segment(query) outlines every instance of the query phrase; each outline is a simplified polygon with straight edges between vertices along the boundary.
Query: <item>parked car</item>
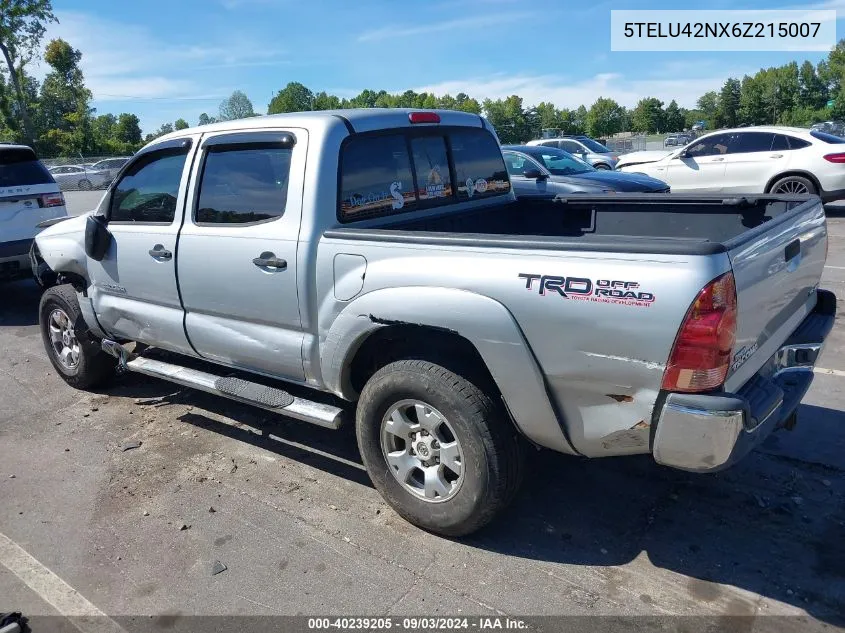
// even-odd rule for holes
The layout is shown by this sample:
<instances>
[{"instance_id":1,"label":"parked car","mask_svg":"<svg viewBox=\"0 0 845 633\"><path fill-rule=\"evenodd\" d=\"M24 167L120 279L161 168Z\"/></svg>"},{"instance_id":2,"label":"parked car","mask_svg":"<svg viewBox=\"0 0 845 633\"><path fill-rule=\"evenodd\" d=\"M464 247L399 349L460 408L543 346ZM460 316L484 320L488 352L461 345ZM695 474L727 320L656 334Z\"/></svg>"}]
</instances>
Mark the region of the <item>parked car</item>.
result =
<instances>
[{"instance_id":1,"label":"parked car","mask_svg":"<svg viewBox=\"0 0 845 633\"><path fill-rule=\"evenodd\" d=\"M675 192L778 193L818 194L825 202L845 198L845 140L825 133L798 128L778 127L754 127L715 132L703 136L684 148L672 151L656 151L636 152L622 156L617 168L622 171L643 173L666 181Z\"/></svg>"},{"instance_id":2,"label":"parked car","mask_svg":"<svg viewBox=\"0 0 845 633\"><path fill-rule=\"evenodd\" d=\"M59 375L74 388L92 389L121 369L161 378L332 429L354 412L359 450L374 486L401 516L429 530L452 536L471 533L499 513L518 491L524 440L567 454L593 457L650 453L660 464L695 472L718 470L736 462L778 426L789 425L813 377L812 368L835 317L835 295L817 288L826 260L827 226L821 201L765 196L740 201L721 197L612 195L516 200L496 137L485 118L463 112L392 109L354 110L295 113L223 122L171 133L148 144L129 162L93 213L56 224L39 235L32 255L63 282L43 293L38 316L47 355Z\"/></svg>"},{"instance_id":3,"label":"parked car","mask_svg":"<svg viewBox=\"0 0 845 633\"><path fill-rule=\"evenodd\" d=\"M63 190L87 190L104 188L110 183L111 179L108 171L102 170L96 170L79 165L59 165L50 168L50 172Z\"/></svg>"},{"instance_id":4,"label":"parked car","mask_svg":"<svg viewBox=\"0 0 845 633\"><path fill-rule=\"evenodd\" d=\"M116 157L102 160L95 163L91 167L92 170L106 173L110 183L130 157Z\"/></svg>"},{"instance_id":5,"label":"parked car","mask_svg":"<svg viewBox=\"0 0 845 633\"><path fill-rule=\"evenodd\" d=\"M34 237L38 231L37 224L46 220L67 216L64 197L50 173L38 159L34 151L26 145L1 144L0 149L0 282L31 275L29 252Z\"/></svg>"},{"instance_id":6,"label":"parked car","mask_svg":"<svg viewBox=\"0 0 845 633\"><path fill-rule=\"evenodd\" d=\"M638 192L660 193L669 192L669 188L666 183L648 176L597 169L561 149L543 146L506 145L502 147L506 165L516 196L564 195L575 193Z\"/></svg>"},{"instance_id":7,"label":"parked car","mask_svg":"<svg viewBox=\"0 0 845 633\"><path fill-rule=\"evenodd\" d=\"M686 145L696 138L693 134L681 133L671 134L665 137L664 142L664 147L675 146L682 146Z\"/></svg>"},{"instance_id":8,"label":"parked car","mask_svg":"<svg viewBox=\"0 0 845 633\"><path fill-rule=\"evenodd\" d=\"M839 121L824 121L826 122L817 123L811 126L811 130L813 130L837 136L845 136L845 122Z\"/></svg>"},{"instance_id":9,"label":"parked car","mask_svg":"<svg viewBox=\"0 0 845 633\"><path fill-rule=\"evenodd\" d=\"M618 154L612 151L605 146L586 136L565 136L557 139L541 139L529 141L526 145L539 145L562 149L578 157L598 169L610 170L615 168L619 158Z\"/></svg>"}]
</instances>

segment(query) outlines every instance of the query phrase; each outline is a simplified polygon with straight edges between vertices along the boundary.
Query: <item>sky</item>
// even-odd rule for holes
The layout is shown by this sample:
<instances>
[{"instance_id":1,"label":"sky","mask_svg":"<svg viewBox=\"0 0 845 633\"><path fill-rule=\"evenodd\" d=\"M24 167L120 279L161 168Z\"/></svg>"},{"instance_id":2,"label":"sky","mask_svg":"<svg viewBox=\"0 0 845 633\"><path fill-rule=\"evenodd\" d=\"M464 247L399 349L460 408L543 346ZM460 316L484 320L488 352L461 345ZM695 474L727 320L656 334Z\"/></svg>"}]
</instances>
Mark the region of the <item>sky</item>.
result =
<instances>
[{"instance_id":1,"label":"sky","mask_svg":"<svg viewBox=\"0 0 845 633\"><path fill-rule=\"evenodd\" d=\"M258 113L264 113L272 96L290 81L298 81L313 89L351 98L365 88L400 92L410 89L440 94L464 92L478 99L522 95L526 106L548 100L568 109L593 103L599 96L610 97L629 107L647 95L690 108L703 92L719 88L728 76L737 77L794 60L820 61L823 52L743 52L721 53L683 52L611 52L610 47L610 10L615 9L676 9L679 3L666 1L536 0L254 0L52 0L59 23L50 26L46 38L61 37L83 53L82 66L98 114L132 112L138 115L145 133L180 117L195 125L201 112L216 115L220 101L237 89L246 92ZM838 37L845 33L845 0L825 0L803 3L792 0L714 0L696 5L684 4L687 9L838 8Z\"/></svg>"}]
</instances>

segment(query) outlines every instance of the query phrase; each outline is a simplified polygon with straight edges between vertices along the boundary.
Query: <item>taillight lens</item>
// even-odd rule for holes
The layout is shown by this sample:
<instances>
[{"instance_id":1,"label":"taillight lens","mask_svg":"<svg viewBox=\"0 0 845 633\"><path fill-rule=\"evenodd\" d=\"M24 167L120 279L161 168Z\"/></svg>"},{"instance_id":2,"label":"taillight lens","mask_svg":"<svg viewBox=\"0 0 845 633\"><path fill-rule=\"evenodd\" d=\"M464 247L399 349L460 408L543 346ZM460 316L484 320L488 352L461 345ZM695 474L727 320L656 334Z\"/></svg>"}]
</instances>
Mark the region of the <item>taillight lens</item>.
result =
<instances>
[{"instance_id":1,"label":"taillight lens","mask_svg":"<svg viewBox=\"0 0 845 633\"><path fill-rule=\"evenodd\" d=\"M440 123L440 115L434 112L413 112L408 114L410 124L429 123Z\"/></svg>"},{"instance_id":2,"label":"taillight lens","mask_svg":"<svg viewBox=\"0 0 845 633\"><path fill-rule=\"evenodd\" d=\"M40 198L40 206L44 208L48 207L65 206L65 200L62 193L50 193L48 194L43 194Z\"/></svg>"},{"instance_id":3,"label":"taillight lens","mask_svg":"<svg viewBox=\"0 0 845 633\"><path fill-rule=\"evenodd\" d=\"M845 153L835 153L831 154L824 155L824 159L832 163L845 163Z\"/></svg>"},{"instance_id":4,"label":"taillight lens","mask_svg":"<svg viewBox=\"0 0 845 633\"><path fill-rule=\"evenodd\" d=\"M700 292L687 312L671 353L664 375L662 389L681 392L698 392L712 390L723 384L727 374L736 338L737 314L736 287L733 272L728 272L712 281Z\"/></svg>"}]
</instances>

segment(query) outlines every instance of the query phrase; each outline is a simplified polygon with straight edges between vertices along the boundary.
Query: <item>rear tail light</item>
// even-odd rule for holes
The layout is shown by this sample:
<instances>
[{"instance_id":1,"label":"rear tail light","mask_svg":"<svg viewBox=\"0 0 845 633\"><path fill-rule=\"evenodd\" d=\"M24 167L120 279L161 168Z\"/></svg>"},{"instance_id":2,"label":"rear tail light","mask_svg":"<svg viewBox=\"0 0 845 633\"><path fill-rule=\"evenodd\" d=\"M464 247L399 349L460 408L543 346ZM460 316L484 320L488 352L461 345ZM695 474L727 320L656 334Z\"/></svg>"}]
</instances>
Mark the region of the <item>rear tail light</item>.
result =
<instances>
[{"instance_id":1,"label":"rear tail light","mask_svg":"<svg viewBox=\"0 0 845 633\"><path fill-rule=\"evenodd\" d=\"M710 282L698 295L688 310L674 345L664 374L662 389L679 392L699 392L712 390L722 385L727 375L736 338L737 314L736 287L733 272L728 272Z\"/></svg>"},{"instance_id":2,"label":"rear tail light","mask_svg":"<svg viewBox=\"0 0 845 633\"><path fill-rule=\"evenodd\" d=\"M845 163L845 153L835 153L831 154L824 155L824 159L832 163L838 163L840 164Z\"/></svg>"},{"instance_id":3,"label":"rear tail light","mask_svg":"<svg viewBox=\"0 0 845 633\"><path fill-rule=\"evenodd\" d=\"M434 112L413 112L408 114L410 123L414 124L423 123L440 123L440 115Z\"/></svg>"},{"instance_id":4,"label":"rear tail light","mask_svg":"<svg viewBox=\"0 0 845 633\"><path fill-rule=\"evenodd\" d=\"M43 194L40 198L40 206L43 208L61 206L65 206L65 201L64 197L62 193L51 193L47 194Z\"/></svg>"}]
</instances>

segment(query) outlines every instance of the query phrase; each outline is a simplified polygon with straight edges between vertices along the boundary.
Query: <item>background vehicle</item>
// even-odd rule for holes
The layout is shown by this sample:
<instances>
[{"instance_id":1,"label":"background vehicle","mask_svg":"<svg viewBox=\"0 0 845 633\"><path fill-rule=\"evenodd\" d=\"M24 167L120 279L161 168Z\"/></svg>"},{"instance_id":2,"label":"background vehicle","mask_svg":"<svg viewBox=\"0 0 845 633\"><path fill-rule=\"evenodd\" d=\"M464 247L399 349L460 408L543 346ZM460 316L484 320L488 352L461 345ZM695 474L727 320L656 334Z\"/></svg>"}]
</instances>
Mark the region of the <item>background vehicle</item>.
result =
<instances>
[{"instance_id":1,"label":"background vehicle","mask_svg":"<svg viewBox=\"0 0 845 633\"><path fill-rule=\"evenodd\" d=\"M622 171L643 173L666 181L675 192L774 193L819 194L825 202L845 198L845 139L819 132L798 128L760 126L715 132L702 136L686 147L670 152L633 152L622 157L617 168Z\"/></svg>"},{"instance_id":2,"label":"background vehicle","mask_svg":"<svg viewBox=\"0 0 845 633\"><path fill-rule=\"evenodd\" d=\"M837 136L845 136L845 122L839 121L824 121L826 122L817 123L811 126L811 130L813 130Z\"/></svg>"},{"instance_id":3,"label":"background vehicle","mask_svg":"<svg viewBox=\"0 0 845 633\"><path fill-rule=\"evenodd\" d=\"M98 172L106 173L109 184L114 178L118 172L129 159L131 157L116 157L102 160L95 163L89 168L92 170Z\"/></svg>"},{"instance_id":4,"label":"background vehicle","mask_svg":"<svg viewBox=\"0 0 845 633\"><path fill-rule=\"evenodd\" d=\"M818 198L761 196L754 201L659 195L582 196L549 200L515 200L498 143L486 119L462 112L374 109L294 113L213 124L164 135L136 154L92 215L68 219L40 233L32 255L65 282L44 292L39 310L42 338L53 366L69 385L87 389L109 378L116 366L234 399L333 429L354 406L359 450L374 485L399 514L416 524L449 536L469 533L487 522L509 502L519 485L524 437L541 447L590 457L651 453L659 463L696 472L728 467L792 416L812 379L812 367L834 319L835 296L817 289L825 260L828 230ZM154 347L136 353L117 343L126 341Z\"/></svg>"},{"instance_id":5,"label":"background vehicle","mask_svg":"<svg viewBox=\"0 0 845 633\"><path fill-rule=\"evenodd\" d=\"M26 146L3 144L0 148L0 281L31 275L29 256L32 241L38 230L36 225L45 220L67 216L64 198L52 176L37 158L33 150Z\"/></svg>"},{"instance_id":6,"label":"background vehicle","mask_svg":"<svg viewBox=\"0 0 845 633\"><path fill-rule=\"evenodd\" d=\"M65 190L88 190L107 187L111 180L108 170L96 170L79 165L62 165L50 167L50 172L53 176L58 184Z\"/></svg>"},{"instance_id":7,"label":"background vehicle","mask_svg":"<svg viewBox=\"0 0 845 633\"><path fill-rule=\"evenodd\" d=\"M691 142L695 139L695 135L690 133L678 133L676 134L671 134L665 137L664 142L664 147L675 146L682 146Z\"/></svg>"},{"instance_id":8,"label":"background vehicle","mask_svg":"<svg viewBox=\"0 0 845 633\"><path fill-rule=\"evenodd\" d=\"M566 136L556 139L542 139L530 141L526 145L540 145L548 147L554 147L565 150L598 169L605 169L610 170L615 167L619 159L618 155L600 143L586 136Z\"/></svg>"},{"instance_id":9,"label":"background vehicle","mask_svg":"<svg viewBox=\"0 0 845 633\"><path fill-rule=\"evenodd\" d=\"M563 150L544 146L519 146L505 145L502 149L506 165L516 196L533 195L564 195L570 193L634 192L663 193L670 192L666 183L648 176L596 169Z\"/></svg>"}]
</instances>

